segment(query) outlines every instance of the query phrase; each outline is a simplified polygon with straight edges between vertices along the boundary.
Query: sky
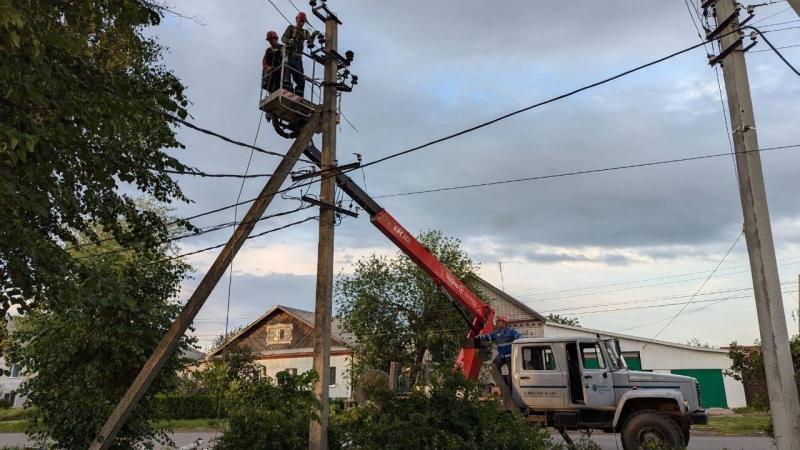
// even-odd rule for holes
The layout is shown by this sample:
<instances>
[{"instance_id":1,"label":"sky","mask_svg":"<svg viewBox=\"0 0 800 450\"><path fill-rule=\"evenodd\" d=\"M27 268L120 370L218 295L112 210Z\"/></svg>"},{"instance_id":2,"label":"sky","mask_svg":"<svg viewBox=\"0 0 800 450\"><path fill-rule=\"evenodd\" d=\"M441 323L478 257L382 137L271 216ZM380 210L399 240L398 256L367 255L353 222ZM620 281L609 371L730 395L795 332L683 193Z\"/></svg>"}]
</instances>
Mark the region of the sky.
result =
<instances>
[{"instance_id":1,"label":"sky","mask_svg":"<svg viewBox=\"0 0 800 450\"><path fill-rule=\"evenodd\" d=\"M460 190L379 198L379 202L413 233L435 228L459 240L480 267L479 274L542 313L554 312L578 318L585 327L681 342L695 338L719 347L734 341L750 343L759 335L744 237L738 240L743 219L732 157L717 158ZM344 22L339 31L339 50L353 49L356 56L351 71L359 76L359 85L342 99L342 113L354 126L342 121L338 136L338 161L345 165L361 154L365 162L424 143L610 76L700 42L685 2L508 1L501 4L476 0L380 2L332 0L328 4ZM701 48L657 65L465 135L351 174L373 196L730 152L717 75ZM259 119L260 65L267 30L283 31L287 23L268 1L173 0L172 7L186 17L169 16L149 33L168 49L163 62L186 84L192 122L272 151L285 152L290 144ZM310 222L248 241L236 259L230 289L230 327L246 325L276 304L313 310L316 263L317 221ZM796 199L800 148L763 152L762 158L789 330L797 330L797 283L800 270L800 203ZM747 55L760 147L799 144L800 80L761 42ZM177 133L187 149L170 151L188 165L209 173L244 173L251 152L183 127ZM335 273L348 274L354 261L372 254L393 255L397 250L362 216L346 219L336 228ZM241 179L178 178L192 204L173 204L175 216L191 215L236 202ZM756 9L756 19L776 46L800 44L800 22L787 3L780 1ZM230 282L225 276L195 320L195 333L205 347L224 330ZM217 254L213 250L188 258L196 272L183 286L181 297L186 300ZM226 242L230 229L179 241L183 252ZM256 233L317 214L311 209L257 224ZM248 173L271 173L279 158L255 153ZM233 209L196 219L196 226L233 221ZM252 179L245 182L241 199L256 197L265 180ZM267 213L296 209L296 199L276 199ZM290 20L297 13L289 0L272 0ZM800 46L780 50L794 65L800 65ZM314 27L324 26L309 13Z\"/></svg>"}]
</instances>

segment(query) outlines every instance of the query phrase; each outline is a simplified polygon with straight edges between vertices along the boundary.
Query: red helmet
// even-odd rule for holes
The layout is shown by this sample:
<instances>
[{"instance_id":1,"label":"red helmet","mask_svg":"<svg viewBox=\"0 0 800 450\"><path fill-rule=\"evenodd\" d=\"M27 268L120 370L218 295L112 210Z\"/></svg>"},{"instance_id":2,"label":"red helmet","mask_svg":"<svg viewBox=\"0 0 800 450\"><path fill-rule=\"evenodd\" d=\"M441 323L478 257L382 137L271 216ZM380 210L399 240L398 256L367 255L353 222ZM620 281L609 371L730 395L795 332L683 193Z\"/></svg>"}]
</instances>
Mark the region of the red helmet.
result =
<instances>
[{"instance_id":1,"label":"red helmet","mask_svg":"<svg viewBox=\"0 0 800 450\"><path fill-rule=\"evenodd\" d=\"M271 30L267 32L266 39L268 41L273 39L277 40L278 38L278 34L274 31Z\"/></svg>"},{"instance_id":2,"label":"red helmet","mask_svg":"<svg viewBox=\"0 0 800 450\"><path fill-rule=\"evenodd\" d=\"M307 17L305 13L301 11L296 15L296 21L300 21L302 19L303 23L307 21Z\"/></svg>"}]
</instances>

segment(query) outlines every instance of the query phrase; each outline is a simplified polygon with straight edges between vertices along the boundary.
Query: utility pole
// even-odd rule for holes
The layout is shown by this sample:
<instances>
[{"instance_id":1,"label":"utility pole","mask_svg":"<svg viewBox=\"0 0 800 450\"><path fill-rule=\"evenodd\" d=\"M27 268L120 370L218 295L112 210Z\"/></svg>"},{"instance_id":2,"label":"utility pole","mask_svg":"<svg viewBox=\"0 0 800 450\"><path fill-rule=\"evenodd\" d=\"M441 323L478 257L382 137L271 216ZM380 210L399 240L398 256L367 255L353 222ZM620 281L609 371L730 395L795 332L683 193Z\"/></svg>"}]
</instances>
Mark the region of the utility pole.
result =
<instances>
[{"instance_id":1,"label":"utility pole","mask_svg":"<svg viewBox=\"0 0 800 450\"><path fill-rule=\"evenodd\" d=\"M797 313L798 329L798 334L800 337L800 274L798 274L798 289L797 293L798 297L798 309Z\"/></svg>"},{"instance_id":2,"label":"utility pole","mask_svg":"<svg viewBox=\"0 0 800 450\"><path fill-rule=\"evenodd\" d=\"M761 339L770 407L774 427L776 444L779 450L800 450L800 403L789 346L789 341L769 215L767 199L760 156L753 108L738 16L739 10L734 0L717 0L715 4L717 29L709 32L708 38L719 37L720 55L710 62L722 64L728 100L735 156L744 221L744 229L749 257ZM703 6L715 3L711 0Z\"/></svg>"},{"instance_id":3,"label":"utility pole","mask_svg":"<svg viewBox=\"0 0 800 450\"><path fill-rule=\"evenodd\" d=\"M320 119L319 114L315 112L311 116L261 192L248 211L180 313L147 361L106 422L90 447L90 450L105 450L109 448L117 434L126 421L165 363L174 352L179 342L235 256L255 226L257 221L264 213L296 162L307 146L316 130Z\"/></svg>"},{"instance_id":4,"label":"utility pole","mask_svg":"<svg viewBox=\"0 0 800 450\"><path fill-rule=\"evenodd\" d=\"M324 18L325 26L325 51L324 86L321 123L322 127L322 144L319 228L317 270L313 357L313 368L319 376L313 387L313 392L320 405L318 421L311 420L309 435L309 450L327 450L328 446L329 389L333 276L335 212L332 207L335 203L337 96L338 61L332 56L337 54L337 36L339 19L325 7L323 16L316 8L315 14Z\"/></svg>"}]
</instances>

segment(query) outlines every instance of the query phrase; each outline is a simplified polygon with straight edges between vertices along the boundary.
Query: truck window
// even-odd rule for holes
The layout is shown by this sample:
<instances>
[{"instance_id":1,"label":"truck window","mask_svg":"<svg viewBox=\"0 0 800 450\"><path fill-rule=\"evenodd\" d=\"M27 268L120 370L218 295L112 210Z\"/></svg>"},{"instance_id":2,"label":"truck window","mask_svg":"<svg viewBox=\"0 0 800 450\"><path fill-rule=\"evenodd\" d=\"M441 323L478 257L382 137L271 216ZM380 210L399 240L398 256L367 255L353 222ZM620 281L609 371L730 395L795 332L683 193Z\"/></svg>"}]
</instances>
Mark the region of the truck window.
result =
<instances>
[{"instance_id":1,"label":"truck window","mask_svg":"<svg viewBox=\"0 0 800 450\"><path fill-rule=\"evenodd\" d=\"M523 361L522 359L523 370L556 370L556 365L552 349L548 346L532 346L522 348Z\"/></svg>"},{"instance_id":2,"label":"truck window","mask_svg":"<svg viewBox=\"0 0 800 450\"><path fill-rule=\"evenodd\" d=\"M595 343L580 343L580 351L583 367L589 369L605 369L606 366L599 345Z\"/></svg>"}]
</instances>

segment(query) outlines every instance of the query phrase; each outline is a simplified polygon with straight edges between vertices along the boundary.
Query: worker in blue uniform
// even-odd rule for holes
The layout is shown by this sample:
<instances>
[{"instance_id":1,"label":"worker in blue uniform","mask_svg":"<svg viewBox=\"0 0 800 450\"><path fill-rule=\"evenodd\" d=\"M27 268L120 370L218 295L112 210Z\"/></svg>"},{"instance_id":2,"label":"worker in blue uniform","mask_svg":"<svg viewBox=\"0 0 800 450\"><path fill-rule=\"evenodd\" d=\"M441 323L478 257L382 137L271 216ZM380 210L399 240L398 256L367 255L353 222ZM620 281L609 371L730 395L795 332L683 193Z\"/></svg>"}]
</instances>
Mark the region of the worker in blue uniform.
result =
<instances>
[{"instance_id":1,"label":"worker in blue uniform","mask_svg":"<svg viewBox=\"0 0 800 450\"><path fill-rule=\"evenodd\" d=\"M493 361L501 372L504 365L508 367L510 374L511 343L522 336L518 331L508 325L508 316L501 315L497 317L494 331L487 334L479 335L478 338L485 342L494 343L497 345L497 354Z\"/></svg>"}]
</instances>

